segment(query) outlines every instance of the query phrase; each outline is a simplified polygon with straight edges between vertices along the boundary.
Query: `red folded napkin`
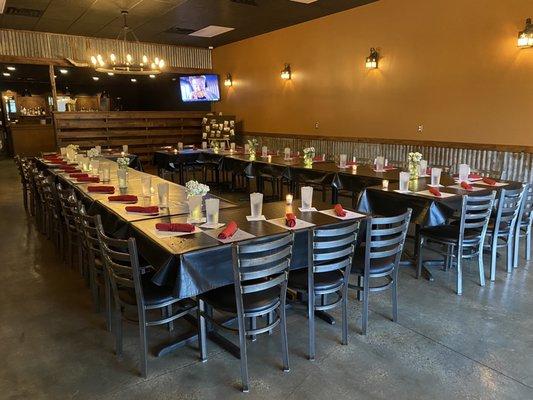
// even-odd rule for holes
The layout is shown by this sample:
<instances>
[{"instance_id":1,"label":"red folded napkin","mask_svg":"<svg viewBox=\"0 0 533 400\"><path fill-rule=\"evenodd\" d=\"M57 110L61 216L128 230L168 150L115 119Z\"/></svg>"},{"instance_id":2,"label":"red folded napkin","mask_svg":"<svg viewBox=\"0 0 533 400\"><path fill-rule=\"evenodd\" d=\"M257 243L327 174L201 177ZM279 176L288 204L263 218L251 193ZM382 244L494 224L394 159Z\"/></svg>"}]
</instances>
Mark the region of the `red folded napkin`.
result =
<instances>
[{"instance_id":1,"label":"red folded napkin","mask_svg":"<svg viewBox=\"0 0 533 400\"><path fill-rule=\"evenodd\" d=\"M135 195L118 195L116 196L110 196L109 195L108 200L112 202L114 201L121 202L136 202L138 201L138 197Z\"/></svg>"},{"instance_id":2,"label":"red folded napkin","mask_svg":"<svg viewBox=\"0 0 533 400\"><path fill-rule=\"evenodd\" d=\"M69 176L71 178L86 178L90 176L86 173L70 173Z\"/></svg>"},{"instance_id":3,"label":"red folded napkin","mask_svg":"<svg viewBox=\"0 0 533 400\"><path fill-rule=\"evenodd\" d=\"M429 187L429 192L435 196L437 197L441 197L442 195L439 189L434 187Z\"/></svg>"},{"instance_id":4,"label":"red folded napkin","mask_svg":"<svg viewBox=\"0 0 533 400\"><path fill-rule=\"evenodd\" d=\"M384 169L386 171L391 171L396 169L396 167L392 166L385 166Z\"/></svg>"},{"instance_id":5,"label":"red folded napkin","mask_svg":"<svg viewBox=\"0 0 533 400\"><path fill-rule=\"evenodd\" d=\"M460 182L462 183L460 184L463 189L467 190L471 190L473 189L472 185L465 181L462 181L464 182Z\"/></svg>"},{"instance_id":6,"label":"red folded napkin","mask_svg":"<svg viewBox=\"0 0 533 400\"><path fill-rule=\"evenodd\" d=\"M483 180L483 182L487 184L492 186L496 185L497 181L489 177L485 177L481 180Z\"/></svg>"},{"instance_id":7,"label":"red folded napkin","mask_svg":"<svg viewBox=\"0 0 533 400\"><path fill-rule=\"evenodd\" d=\"M112 186L88 186L87 188L88 192L100 193L113 194L115 190L116 189Z\"/></svg>"},{"instance_id":8,"label":"red folded napkin","mask_svg":"<svg viewBox=\"0 0 533 400\"><path fill-rule=\"evenodd\" d=\"M62 169L63 172L71 174L82 173L82 171L80 169L74 168L63 169L65 168Z\"/></svg>"},{"instance_id":9,"label":"red folded napkin","mask_svg":"<svg viewBox=\"0 0 533 400\"><path fill-rule=\"evenodd\" d=\"M286 216L286 224L287 226L292 228L293 227L296 225L296 216L292 213L287 213Z\"/></svg>"},{"instance_id":10,"label":"red folded napkin","mask_svg":"<svg viewBox=\"0 0 533 400\"><path fill-rule=\"evenodd\" d=\"M229 221L225 229L219 233L218 238L221 239L228 239L232 237L236 232L238 228L237 222L233 221Z\"/></svg>"},{"instance_id":11,"label":"red folded napkin","mask_svg":"<svg viewBox=\"0 0 533 400\"><path fill-rule=\"evenodd\" d=\"M96 183L100 182L99 177L92 177L86 176L88 177L81 177L77 178L77 182L91 182Z\"/></svg>"},{"instance_id":12,"label":"red folded napkin","mask_svg":"<svg viewBox=\"0 0 533 400\"><path fill-rule=\"evenodd\" d=\"M352 166L357 165L357 163L352 161L347 161L346 164L348 166Z\"/></svg>"},{"instance_id":13,"label":"red folded napkin","mask_svg":"<svg viewBox=\"0 0 533 400\"><path fill-rule=\"evenodd\" d=\"M343 208L341 204L337 204L334 206L334 210L337 216L344 217L345 217L347 213L346 212Z\"/></svg>"},{"instance_id":14,"label":"red folded napkin","mask_svg":"<svg viewBox=\"0 0 533 400\"><path fill-rule=\"evenodd\" d=\"M69 164L65 165L61 165L60 168L61 169L66 171L72 169L76 169L76 166L72 165L68 165Z\"/></svg>"},{"instance_id":15,"label":"red folded napkin","mask_svg":"<svg viewBox=\"0 0 533 400\"><path fill-rule=\"evenodd\" d=\"M481 175L480 175L477 173L470 173L469 175L469 179L480 179L482 178Z\"/></svg>"},{"instance_id":16,"label":"red folded napkin","mask_svg":"<svg viewBox=\"0 0 533 400\"><path fill-rule=\"evenodd\" d=\"M159 212L159 207L157 206L126 206L125 208L127 212L131 212L147 214L158 214Z\"/></svg>"},{"instance_id":17,"label":"red folded napkin","mask_svg":"<svg viewBox=\"0 0 533 400\"><path fill-rule=\"evenodd\" d=\"M194 225L185 223L157 223L155 228L159 231L178 232L193 232L195 229Z\"/></svg>"},{"instance_id":18,"label":"red folded napkin","mask_svg":"<svg viewBox=\"0 0 533 400\"><path fill-rule=\"evenodd\" d=\"M322 156L317 156L313 158L313 161L318 162L325 161L325 155L320 155Z\"/></svg>"}]
</instances>

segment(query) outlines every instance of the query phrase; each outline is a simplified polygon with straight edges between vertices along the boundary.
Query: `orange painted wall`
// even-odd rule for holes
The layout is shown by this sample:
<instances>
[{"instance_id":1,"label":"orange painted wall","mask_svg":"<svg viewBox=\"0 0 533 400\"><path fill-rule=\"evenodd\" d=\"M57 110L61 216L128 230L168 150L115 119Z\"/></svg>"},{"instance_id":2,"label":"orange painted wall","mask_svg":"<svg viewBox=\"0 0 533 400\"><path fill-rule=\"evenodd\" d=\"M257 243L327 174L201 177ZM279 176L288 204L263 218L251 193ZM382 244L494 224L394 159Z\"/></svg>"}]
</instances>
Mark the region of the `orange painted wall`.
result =
<instances>
[{"instance_id":1,"label":"orange painted wall","mask_svg":"<svg viewBox=\"0 0 533 400\"><path fill-rule=\"evenodd\" d=\"M382 0L375 3L224 46L214 49L214 70L223 78L228 71L233 75L234 87L223 87L223 100L215 105L215 110L238 115L243 121L245 131L383 138L415 139L500 144L533 145L533 49L518 49L516 45L517 31L523 29L525 18L533 15L533 1L527 0ZM365 70L364 61L371 46L379 48L382 56L378 70ZM279 74L285 62L291 63L293 74L292 81L282 81ZM419 124L424 124L424 133L416 131Z\"/></svg>"}]
</instances>

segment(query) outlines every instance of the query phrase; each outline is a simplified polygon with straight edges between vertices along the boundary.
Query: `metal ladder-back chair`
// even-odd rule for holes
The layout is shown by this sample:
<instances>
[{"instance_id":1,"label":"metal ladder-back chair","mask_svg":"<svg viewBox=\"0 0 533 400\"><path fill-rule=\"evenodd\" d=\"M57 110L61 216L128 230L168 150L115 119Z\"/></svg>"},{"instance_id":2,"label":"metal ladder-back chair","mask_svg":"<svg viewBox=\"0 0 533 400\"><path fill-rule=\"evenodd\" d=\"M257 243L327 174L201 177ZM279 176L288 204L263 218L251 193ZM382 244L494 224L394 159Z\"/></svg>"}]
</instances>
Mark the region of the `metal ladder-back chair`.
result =
<instances>
[{"instance_id":1,"label":"metal ladder-back chair","mask_svg":"<svg viewBox=\"0 0 533 400\"><path fill-rule=\"evenodd\" d=\"M495 197L495 191L489 195L479 196L463 196L460 219L456 224L434 226L420 229L417 253L418 257L417 266L417 278L420 277L423 263L422 250L428 243L434 243L445 247L445 251L432 247L433 251L443 255L446 269L450 267L455 263L457 267L457 276L456 291L458 295L462 294L462 260L477 257L478 261L480 285L485 286L485 278L483 262L483 245Z\"/></svg>"},{"instance_id":2,"label":"metal ladder-back chair","mask_svg":"<svg viewBox=\"0 0 533 400\"><path fill-rule=\"evenodd\" d=\"M242 384L243 392L249 392L246 338L272 331L276 326L280 325L281 331L283 366L285 372L289 372L289 363L285 309L288 274L292 251L293 233L275 237L256 239L232 245L232 251L234 278L235 284L210 291L200 296L198 306L198 315L200 330L200 352L202 361L207 360L206 323L206 318L211 325L239 335L239 342ZM226 314L230 314L230 321L236 318L238 322L238 329L227 325L228 319L224 322L217 321L212 314L213 309ZM267 316L267 322L263 326L257 327L257 320ZM246 326L249 321L250 327Z\"/></svg>"},{"instance_id":3,"label":"metal ladder-back chair","mask_svg":"<svg viewBox=\"0 0 533 400\"><path fill-rule=\"evenodd\" d=\"M26 159L22 158L15 154L14 160L16 165L19 172L22 188L23 203L25 211L28 212L28 191L29 191L28 187L29 183L26 176L25 167Z\"/></svg>"},{"instance_id":4,"label":"metal ladder-back chair","mask_svg":"<svg viewBox=\"0 0 533 400\"><path fill-rule=\"evenodd\" d=\"M522 203L524 191L524 186L519 189L501 189L497 201L497 205L495 217L490 220L487 232L487 242L484 246L491 251L491 257L490 280L494 281L496 277L497 248L506 247L507 254L506 261L508 273L512 272L513 266L513 252L515 245L515 229Z\"/></svg>"},{"instance_id":5,"label":"metal ladder-back chair","mask_svg":"<svg viewBox=\"0 0 533 400\"><path fill-rule=\"evenodd\" d=\"M369 293L392 289L392 320L396 323L398 315L398 301L397 296L398 274L400 261L412 211L410 208L404 213L396 216L371 218L367 220L364 251L357 253L353 264L352 271L358 278L358 284L348 286L358 291L358 298L362 297L363 304L362 317L362 327L361 331L363 335L367 333L368 319ZM371 286L370 281L377 278L385 278L388 282L379 286Z\"/></svg>"},{"instance_id":6,"label":"metal ladder-back chair","mask_svg":"<svg viewBox=\"0 0 533 400\"><path fill-rule=\"evenodd\" d=\"M531 245L533 225L533 184L529 184L524 190L522 205L516 225L514 260L513 264L515 268L518 267L518 259L520 238L525 238L525 252L524 256L527 262L531 259Z\"/></svg>"},{"instance_id":7,"label":"metal ladder-back chair","mask_svg":"<svg viewBox=\"0 0 533 400\"><path fill-rule=\"evenodd\" d=\"M359 226L359 221L347 225L327 229L317 228L309 230L308 241L308 268L290 272L288 288L307 295L309 334L309 341L308 356L311 361L315 359L315 312L330 310L340 305L342 309L342 344L346 345L348 340L348 284ZM333 301L329 301L334 294ZM316 302L319 297L320 301Z\"/></svg>"},{"instance_id":8,"label":"metal ladder-back chair","mask_svg":"<svg viewBox=\"0 0 533 400\"><path fill-rule=\"evenodd\" d=\"M79 265L80 273L83 273L82 258L80 255L82 254L81 243L75 212L75 207L77 207L77 200L73 190L63 189L61 185L58 183L57 190L58 197L61 205L61 212L63 219L63 226L67 243L66 256L67 263L70 267L74 267L74 254L77 254L79 259Z\"/></svg>"},{"instance_id":9,"label":"metal ladder-back chair","mask_svg":"<svg viewBox=\"0 0 533 400\"><path fill-rule=\"evenodd\" d=\"M97 229L100 246L110 283L114 301L114 310L113 314L114 324L113 331L115 335L117 355L121 356L123 344L122 322L126 310L136 309L138 317L140 336L140 370L143 377L147 377L147 328L159 325L169 325L169 331L172 323L176 320L183 317L196 308L196 303L189 299L181 300L175 297L171 288L161 287L154 285L147 279L142 278L143 271L140 266L136 243L134 238L123 240L110 238L104 233L102 225L98 222ZM160 319L150 319L148 314L152 311L158 311L162 314Z\"/></svg>"},{"instance_id":10,"label":"metal ladder-back chair","mask_svg":"<svg viewBox=\"0 0 533 400\"><path fill-rule=\"evenodd\" d=\"M46 223L47 219L46 214L45 200L44 189L44 182L46 178L43 173L34 168L32 171L32 178L35 189L35 209L36 225L38 230L42 233L47 235L47 227Z\"/></svg>"},{"instance_id":11,"label":"metal ladder-back chair","mask_svg":"<svg viewBox=\"0 0 533 400\"><path fill-rule=\"evenodd\" d=\"M103 291L105 302L106 329L111 332L111 290L108 276L104 264L98 236L97 227L102 225L101 220L99 215L93 216L87 214L82 203L78 202L79 217L82 229L83 237L83 241L86 245L88 264L88 272L91 292L96 312L100 312L100 301Z\"/></svg>"},{"instance_id":12,"label":"metal ladder-back chair","mask_svg":"<svg viewBox=\"0 0 533 400\"><path fill-rule=\"evenodd\" d=\"M49 176L42 180L42 194L45 201L44 205L45 211L48 238L52 240L58 250L61 250L63 241L62 232L61 209L56 199L55 192L54 180L52 176Z\"/></svg>"}]
</instances>

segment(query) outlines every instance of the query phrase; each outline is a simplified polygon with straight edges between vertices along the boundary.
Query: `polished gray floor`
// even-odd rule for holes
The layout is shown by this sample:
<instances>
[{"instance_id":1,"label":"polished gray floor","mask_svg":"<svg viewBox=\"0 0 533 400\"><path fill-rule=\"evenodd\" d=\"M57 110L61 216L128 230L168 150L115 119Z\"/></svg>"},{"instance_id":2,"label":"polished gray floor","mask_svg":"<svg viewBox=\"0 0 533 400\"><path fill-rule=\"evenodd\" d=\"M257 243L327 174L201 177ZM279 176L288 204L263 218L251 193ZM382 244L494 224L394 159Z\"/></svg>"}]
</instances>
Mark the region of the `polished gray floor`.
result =
<instances>
[{"instance_id":1,"label":"polished gray floor","mask_svg":"<svg viewBox=\"0 0 533 400\"><path fill-rule=\"evenodd\" d=\"M279 335L261 336L249 346L251 392L245 395L239 392L239 361L209 342L209 361L201 364L195 344L162 358L149 357L149 378L140 378L137 371L137 331L135 325L126 325L124 358L118 361L113 352L113 338L104 329L102 316L94 313L87 288L77 272L63 265L53 245L39 234L24 213L16 170L11 159L0 163L0 360L0 399L225 399L246 397L260 399L533 399L533 276L529 274L532 264L520 259L520 267L508 276L500 262L496 281L483 288L477 285L476 265L466 266L463 296L454 295L454 272L437 271L435 282L414 279L413 269L402 269L400 284L400 323L390 322L390 305L388 293L371 296L369 333L366 337L359 334L361 304L351 295L350 337L348 346L340 346L340 326L331 326L319 321L317 325L317 359L313 363L306 359L306 320L302 309L289 310L289 338L291 369L290 373L282 373ZM150 345L173 337L163 329L150 330Z\"/></svg>"}]
</instances>

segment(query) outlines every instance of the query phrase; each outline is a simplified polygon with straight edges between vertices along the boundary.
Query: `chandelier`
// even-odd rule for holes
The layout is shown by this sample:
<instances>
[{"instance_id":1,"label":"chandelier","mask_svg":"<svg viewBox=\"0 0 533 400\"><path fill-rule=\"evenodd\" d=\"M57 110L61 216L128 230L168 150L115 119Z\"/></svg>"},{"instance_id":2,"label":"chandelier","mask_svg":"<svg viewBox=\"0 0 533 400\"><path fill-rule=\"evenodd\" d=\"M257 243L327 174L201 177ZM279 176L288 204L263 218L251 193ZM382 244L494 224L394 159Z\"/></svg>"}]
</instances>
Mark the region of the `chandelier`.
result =
<instances>
[{"instance_id":1,"label":"chandelier","mask_svg":"<svg viewBox=\"0 0 533 400\"><path fill-rule=\"evenodd\" d=\"M111 53L108 60L100 54L91 56L91 61L97 72L109 73L109 75L118 74L141 75L151 75L160 74L165 66L165 61L157 56L152 61L144 54L141 60L134 60L131 54L127 53L126 50L128 39L128 35L131 35L135 42L140 43L133 30L128 26L127 21L128 11L123 10L121 13L123 17L123 26L116 39L119 46L123 49L122 54Z\"/></svg>"}]
</instances>

